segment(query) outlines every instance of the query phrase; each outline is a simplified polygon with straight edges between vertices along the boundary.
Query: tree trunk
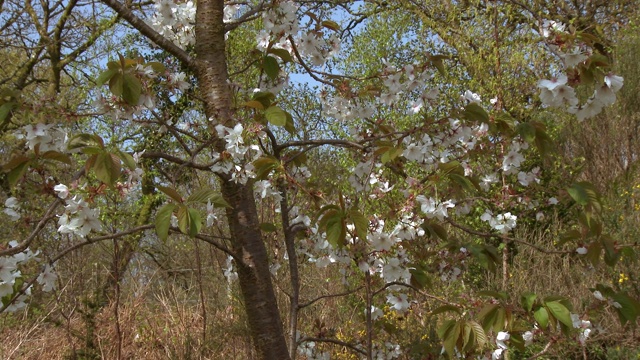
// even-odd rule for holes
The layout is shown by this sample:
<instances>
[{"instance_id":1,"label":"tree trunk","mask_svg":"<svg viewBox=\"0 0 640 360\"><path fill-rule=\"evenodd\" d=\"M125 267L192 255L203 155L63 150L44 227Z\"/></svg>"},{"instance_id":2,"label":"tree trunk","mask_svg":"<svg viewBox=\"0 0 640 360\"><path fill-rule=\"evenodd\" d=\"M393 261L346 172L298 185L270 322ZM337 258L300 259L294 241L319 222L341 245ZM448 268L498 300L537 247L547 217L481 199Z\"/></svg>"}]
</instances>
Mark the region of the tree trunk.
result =
<instances>
[{"instance_id":1,"label":"tree trunk","mask_svg":"<svg viewBox=\"0 0 640 360\"><path fill-rule=\"evenodd\" d=\"M273 287L266 248L261 236L253 191L251 186L239 185L228 181L223 183L223 195L233 208L228 210L227 214L234 251L242 255L242 264L238 264L238 276L254 344L261 359L290 359L284 335L283 326L277 304Z\"/></svg>"},{"instance_id":2,"label":"tree trunk","mask_svg":"<svg viewBox=\"0 0 640 360\"><path fill-rule=\"evenodd\" d=\"M237 264L239 281L254 345L260 358L278 360L289 359L283 328L270 274L267 252L260 231L255 199L251 183L244 185L233 182L228 178L222 178L222 194L231 207L227 212L227 218L234 251L242 258L242 262ZM238 120L234 119L229 86L226 60L223 17L224 0L198 0L196 23L196 61L199 90L205 102L205 112L207 117L214 122L233 127ZM215 146L220 153L224 148L224 143L221 139Z\"/></svg>"}]
</instances>

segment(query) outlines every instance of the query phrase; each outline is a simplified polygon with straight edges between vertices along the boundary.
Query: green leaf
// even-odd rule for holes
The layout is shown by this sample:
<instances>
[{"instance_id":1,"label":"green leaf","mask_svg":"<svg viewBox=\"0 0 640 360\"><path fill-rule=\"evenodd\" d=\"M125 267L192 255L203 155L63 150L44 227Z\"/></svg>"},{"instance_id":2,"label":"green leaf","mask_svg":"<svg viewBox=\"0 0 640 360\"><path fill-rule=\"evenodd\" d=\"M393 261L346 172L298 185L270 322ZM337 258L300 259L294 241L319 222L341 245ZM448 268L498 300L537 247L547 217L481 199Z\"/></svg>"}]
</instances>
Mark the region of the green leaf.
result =
<instances>
[{"instance_id":1,"label":"green leaf","mask_svg":"<svg viewBox=\"0 0 640 360\"><path fill-rule=\"evenodd\" d=\"M594 53L587 61L589 63L594 66L601 67L608 67L610 66L610 62L608 57L602 54L598 53Z\"/></svg>"},{"instance_id":2,"label":"green leaf","mask_svg":"<svg viewBox=\"0 0 640 360\"><path fill-rule=\"evenodd\" d=\"M124 79L123 75L119 73L115 73L111 78L109 82L109 86L110 90L114 96L118 97L122 96L123 93Z\"/></svg>"},{"instance_id":3,"label":"green leaf","mask_svg":"<svg viewBox=\"0 0 640 360\"><path fill-rule=\"evenodd\" d=\"M449 319L450 320L445 320L442 324L437 330L438 338L439 336L442 340L446 334L450 329L450 328L454 326L456 322L455 320Z\"/></svg>"},{"instance_id":4,"label":"green leaf","mask_svg":"<svg viewBox=\"0 0 640 360\"><path fill-rule=\"evenodd\" d=\"M571 319L570 312L564 305L559 302L555 301L545 302L546 309L547 307L552 316L565 325L570 328L574 325Z\"/></svg>"},{"instance_id":5,"label":"green leaf","mask_svg":"<svg viewBox=\"0 0 640 360\"><path fill-rule=\"evenodd\" d=\"M439 330L443 335L441 336L445 350L450 357L454 356L454 352L458 339L460 336L460 323L456 321L452 320L447 320L440 329L444 328L443 330Z\"/></svg>"},{"instance_id":6,"label":"green leaf","mask_svg":"<svg viewBox=\"0 0 640 360\"><path fill-rule=\"evenodd\" d=\"M88 173L90 172L94 165L98 156L98 154L102 153L102 149L101 151L91 155L87 160L85 163L85 172Z\"/></svg>"},{"instance_id":7,"label":"green leaf","mask_svg":"<svg viewBox=\"0 0 640 360\"><path fill-rule=\"evenodd\" d=\"M336 248L343 247L346 243L346 230L343 217L338 214L328 219L326 227L327 241Z\"/></svg>"},{"instance_id":8,"label":"green leaf","mask_svg":"<svg viewBox=\"0 0 640 360\"><path fill-rule=\"evenodd\" d=\"M189 234L190 230L190 222L189 209L184 205L177 205L177 209L176 216L178 220L178 226L180 230L183 234Z\"/></svg>"},{"instance_id":9,"label":"green leaf","mask_svg":"<svg viewBox=\"0 0 640 360\"><path fill-rule=\"evenodd\" d=\"M442 171L444 175L456 174L464 176L464 169L459 161L450 161L450 162L444 163L439 163L438 165L438 169Z\"/></svg>"},{"instance_id":10,"label":"green leaf","mask_svg":"<svg viewBox=\"0 0 640 360\"><path fill-rule=\"evenodd\" d=\"M449 173L449 178L456 183L465 191L469 193L473 193L477 190L473 183L466 177L465 176L454 173L450 174Z\"/></svg>"},{"instance_id":11,"label":"green leaf","mask_svg":"<svg viewBox=\"0 0 640 360\"><path fill-rule=\"evenodd\" d=\"M158 210L156 216L155 227L156 233L160 239L164 241L167 239L170 226L171 222L171 216L176 206L176 205L172 203L168 203Z\"/></svg>"},{"instance_id":12,"label":"green leaf","mask_svg":"<svg viewBox=\"0 0 640 360\"><path fill-rule=\"evenodd\" d=\"M524 140L528 143L532 143L535 141L536 137L536 129L532 124L527 122L524 122L519 124L516 128L516 130Z\"/></svg>"},{"instance_id":13,"label":"green leaf","mask_svg":"<svg viewBox=\"0 0 640 360\"><path fill-rule=\"evenodd\" d=\"M496 311L495 322L494 320L493 328L494 332L498 332L504 330L505 326L505 322L506 312L504 308L503 307L499 307Z\"/></svg>"},{"instance_id":14,"label":"green leaf","mask_svg":"<svg viewBox=\"0 0 640 360\"><path fill-rule=\"evenodd\" d=\"M342 212L340 209L336 210L334 209L330 209L325 212L322 208L319 213L324 213L320 219L319 217L318 225L319 229L326 229L330 219L331 219L337 216L340 217Z\"/></svg>"},{"instance_id":15,"label":"green leaf","mask_svg":"<svg viewBox=\"0 0 640 360\"><path fill-rule=\"evenodd\" d=\"M547 134L545 124L538 122L534 122L533 125L536 131L535 134L535 145L539 152L544 155L551 152L555 150L555 145L551 137Z\"/></svg>"},{"instance_id":16,"label":"green leaf","mask_svg":"<svg viewBox=\"0 0 640 360\"><path fill-rule=\"evenodd\" d=\"M114 61L109 61L107 64L108 69L120 69L121 67L121 66L120 62Z\"/></svg>"},{"instance_id":17,"label":"green leaf","mask_svg":"<svg viewBox=\"0 0 640 360\"><path fill-rule=\"evenodd\" d=\"M13 109L15 105L15 102L7 102L1 105L0 106L0 122L4 122L4 120L8 118L8 116Z\"/></svg>"},{"instance_id":18,"label":"green leaf","mask_svg":"<svg viewBox=\"0 0 640 360\"><path fill-rule=\"evenodd\" d=\"M121 168L120 159L115 155L105 152L97 154L93 167L96 177L101 181L109 185L113 185L120 176L121 174Z\"/></svg>"},{"instance_id":19,"label":"green leaf","mask_svg":"<svg viewBox=\"0 0 640 360\"><path fill-rule=\"evenodd\" d=\"M516 332L512 332L510 335L509 344L514 347L520 351L524 351L525 349L525 342L522 336L522 333Z\"/></svg>"},{"instance_id":20,"label":"green leaf","mask_svg":"<svg viewBox=\"0 0 640 360\"><path fill-rule=\"evenodd\" d=\"M479 348L483 348L487 342L487 338L486 334L484 330L480 324L474 321L470 320L471 321L467 321L467 322L471 327L475 335L475 338Z\"/></svg>"},{"instance_id":21,"label":"green leaf","mask_svg":"<svg viewBox=\"0 0 640 360\"><path fill-rule=\"evenodd\" d=\"M512 133L515 127L515 119L508 112L505 111L498 113L495 119L495 126L490 122L490 130L497 135L503 134L507 135Z\"/></svg>"},{"instance_id":22,"label":"green leaf","mask_svg":"<svg viewBox=\"0 0 640 360\"><path fill-rule=\"evenodd\" d=\"M614 306L619 317L621 324L624 325L628 322L635 324L636 319L640 312L640 303L636 300L624 293L618 293L611 295L612 300L619 304L619 306Z\"/></svg>"},{"instance_id":23,"label":"green leaf","mask_svg":"<svg viewBox=\"0 0 640 360\"><path fill-rule=\"evenodd\" d=\"M279 167L280 163L278 159L272 156L262 156L253 162L254 169L255 167L256 178L262 180L266 179L271 171L276 169Z\"/></svg>"},{"instance_id":24,"label":"green leaf","mask_svg":"<svg viewBox=\"0 0 640 360\"><path fill-rule=\"evenodd\" d=\"M321 22L321 24L322 26L331 30L338 31L340 30L340 26L335 22L331 20L325 20Z\"/></svg>"},{"instance_id":25,"label":"green leaf","mask_svg":"<svg viewBox=\"0 0 640 360\"><path fill-rule=\"evenodd\" d=\"M8 172L7 176L7 180L10 186L11 187L15 187L18 181L21 179L31 163L31 161L27 161L21 163L17 165L11 170Z\"/></svg>"},{"instance_id":26,"label":"green leaf","mask_svg":"<svg viewBox=\"0 0 640 360\"><path fill-rule=\"evenodd\" d=\"M84 133L73 136L67 143L67 149L71 150L91 146L96 146L101 149L105 148L104 147L104 142L100 136L92 134L87 134Z\"/></svg>"},{"instance_id":27,"label":"green leaf","mask_svg":"<svg viewBox=\"0 0 640 360\"><path fill-rule=\"evenodd\" d=\"M492 297L499 300L507 300L508 296L506 293L502 292L488 290L478 291L477 294L479 296L483 296Z\"/></svg>"},{"instance_id":28,"label":"green leaf","mask_svg":"<svg viewBox=\"0 0 640 360\"><path fill-rule=\"evenodd\" d=\"M31 160L29 157L22 155L17 155L17 156L10 160L7 164L3 165L3 169L6 173L7 172L14 169L22 164Z\"/></svg>"},{"instance_id":29,"label":"green leaf","mask_svg":"<svg viewBox=\"0 0 640 360\"><path fill-rule=\"evenodd\" d=\"M295 128L295 124L293 118L290 113L286 112L287 118L287 119L286 123L284 127L287 132L292 135L295 135L296 130Z\"/></svg>"},{"instance_id":30,"label":"green leaf","mask_svg":"<svg viewBox=\"0 0 640 360\"><path fill-rule=\"evenodd\" d=\"M162 63L158 62L149 62L145 65L148 66L150 66L156 74L161 74L165 73L166 69L166 68Z\"/></svg>"},{"instance_id":31,"label":"green leaf","mask_svg":"<svg viewBox=\"0 0 640 360\"><path fill-rule=\"evenodd\" d=\"M474 347L475 343L475 335L470 325L466 322L464 322L461 327L462 342L460 350L464 353L470 351ZM458 341L458 345L460 345L460 341Z\"/></svg>"},{"instance_id":32,"label":"green leaf","mask_svg":"<svg viewBox=\"0 0 640 360\"><path fill-rule=\"evenodd\" d=\"M196 209L192 208L188 208L189 226L189 233L188 231L189 236L194 237L199 233L202 225L201 217L200 212Z\"/></svg>"},{"instance_id":33,"label":"green leaf","mask_svg":"<svg viewBox=\"0 0 640 360\"><path fill-rule=\"evenodd\" d=\"M591 221L589 221L589 232L586 237L594 236L595 237L602 235L603 228L603 224L601 222L594 219L591 219Z\"/></svg>"},{"instance_id":34,"label":"green leaf","mask_svg":"<svg viewBox=\"0 0 640 360\"><path fill-rule=\"evenodd\" d=\"M275 99L275 95L273 93L269 92L258 92L253 95L252 99L257 101L260 102L263 106L263 108L268 108L271 104L274 99Z\"/></svg>"},{"instance_id":35,"label":"green leaf","mask_svg":"<svg viewBox=\"0 0 640 360\"><path fill-rule=\"evenodd\" d=\"M292 56L291 55L287 50L278 48L273 48L269 49L268 53L273 54L279 57L285 62L292 62L293 60Z\"/></svg>"},{"instance_id":36,"label":"green leaf","mask_svg":"<svg viewBox=\"0 0 640 360\"><path fill-rule=\"evenodd\" d=\"M575 240L582 238L582 234L579 230L575 229L573 229L566 232L561 235L559 240L557 246L561 246L567 242Z\"/></svg>"},{"instance_id":37,"label":"green leaf","mask_svg":"<svg viewBox=\"0 0 640 360\"><path fill-rule=\"evenodd\" d=\"M381 158L381 163L385 164L388 162L392 161L402 154L404 150L401 146L399 147L393 147L389 148L386 152L384 152Z\"/></svg>"},{"instance_id":38,"label":"green leaf","mask_svg":"<svg viewBox=\"0 0 640 360\"><path fill-rule=\"evenodd\" d=\"M351 209L348 213L349 218L352 222L354 224L357 235L358 238L364 241L367 239L367 234L369 226L369 220L361 213L356 209Z\"/></svg>"},{"instance_id":39,"label":"green leaf","mask_svg":"<svg viewBox=\"0 0 640 360\"><path fill-rule=\"evenodd\" d=\"M430 312L430 316L431 314L432 316L447 312L454 312L458 314L462 314L462 313L459 307L452 305L442 305Z\"/></svg>"},{"instance_id":40,"label":"green leaf","mask_svg":"<svg viewBox=\"0 0 640 360\"><path fill-rule=\"evenodd\" d=\"M588 210L593 210L597 212L601 212L601 206L600 197L597 191L593 185L587 182L583 181L574 184L569 188L567 190L576 203L583 206L588 206Z\"/></svg>"},{"instance_id":41,"label":"green leaf","mask_svg":"<svg viewBox=\"0 0 640 360\"><path fill-rule=\"evenodd\" d=\"M136 169L136 163L132 155L123 151L119 150L117 150L117 154L118 156L127 167L128 168L132 171Z\"/></svg>"},{"instance_id":42,"label":"green leaf","mask_svg":"<svg viewBox=\"0 0 640 360\"><path fill-rule=\"evenodd\" d=\"M251 100L249 101L248 101L243 104L244 106L260 110L264 110L265 108L262 102L255 100Z\"/></svg>"},{"instance_id":43,"label":"green leaf","mask_svg":"<svg viewBox=\"0 0 640 360\"><path fill-rule=\"evenodd\" d=\"M616 264L621 254L616 249L614 240L607 236L601 236L601 242L605 250L604 255L604 260L607 265L612 267Z\"/></svg>"},{"instance_id":44,"label":"green leaf","mask_svg":"<svg viewBox=\"0 0 640 360\"><path fill-rule=\"evenodd\" d=\"M277 227L272 223L262 223L260 224L260 228L262 231L269 232L275 232L277 231Z\"/></svg>"},{"instance_id":45,"label":"green leaf","mask_svg":"<svg viewBox=\"0 0 640 360\"><path fill-rule=\"evenodd\" d=\"M263 60L263 68L267 76L273 80L277 78L280 72L280 67L278 63L277 59L271 56L265 56Z\"/></svg>"},{"instance_id":46,"label":"green leaf","mask_svg":"<svg viewBox=\"0 0 640 360\"><path fill-rule=\"evenodd\" d=\"M586 189L578 184L574 184L569 188L567 190L568 192L574 200L575 201L580 205L587 205L589 201L589 197L587 191L586 193Z\"/></svg>"},{"instance_id":47,"label":"green leaf","mask_svg":"<svg viewBox=\"0 0 640 360\"><path fill-rule=\"evenodd\" d=\"M134 106L139 104L139 100L142 92L142 84L138 78L130 74L125 74L123 78L122 93L122 98L130 105Z\"/></svg>"},{"instance_id":48,"label":"green leaf","mask_svg":"<svg viewBox=\"0 0 640 360\"><path fill-rule=\"evenodd\" d=\"M233 208L228 203L223 197L223 196L219 194L214 194L210 199L211 202L214 207L219 208Z\"/></svg>"},{"instance_id":49,"label":"green leaf","mask_svg":"<svg viewBox=\"0 0 640 360\"><path fill-rule=\"evenodd\" d=\"M490 245L484 244L485 245L472 244L468 244L467 248L477 261L485 268L495 273L496 269L496 265L499 261L496 248Z\"/></svg>"},{"instance_id":50,"label":"green leaf","mask_svg":"<svg viewBox=\"0 0 640 360\"><path fill-rule=\"evenodd\" d=\"M432 238L436 238L436 237L446 241L448 240L448 235L447 231L445 227L435 222L424 222L422 226L423 229L427 232L429 237Z\"/></svg>"},{"instance_id":51,"label":"green leaf","mask_svg":"<svg viewBox=\"0 0 640 360\"><path fill-rule=\"evenodd\" d=\"M423 267L419 266L414 266L409 268L411 276L410 281L411 285L419 289L427 287L430 283L429 277Z\"/></svg>"},{"instance_id":52,"label":"green leaf","mask_svg":"<svg viewBox=\"0 0 640 360\"><path fill-rule=\"evenodd\" d=\"M69 155L60 152L54 151L48 151L41 155L42 158L56 161L71 165L72 161Z\"/></svg>"},{"instance_id":53,"label":"green leaf","mask_svg":"<svg viewBox=\"0 0 640 360\"><path fill-rule=\"evenodd\" d=\"M110 68L100 74L96 81L96 85L99 87L103 86L107 81L110 81L113 76L119 73L120 68Z\"/></svg>"},{"instance_id":54,"label":"green leaf","mask_svg":"<svg viewBox=\"0 0 640 360\"><path fill-rule=\"evenodd\" d=\"M602 251L602 247L601 242L597 241L594 241L588 245L587 249L586 259L589 260L594 267L598 264L600 260L600 256Z\"/></svg>"},{"instance_id":55,"label":"green leaf","mask_svg":"<svg viewBox=\"0 0 640 360\"><path fill-rule=\"evenodd\" d=\"M98 147L92 146L89 146L81 148L81 152L88 155L95 155L104 152L104 149Z\"/></svg>"},{"instance_id":56,"label":"green leaf","mask_svg":"<svg viewBox=\"0 0 640 360\"><path fill-rule=\"evenodd\" d=\"M494 325L497 319L497 315L499 307L499 304L487 304L481 310L477 317L485 331L489 331Z\"/></svg>"},{"instance_id":57,"label":"green leaf","mask_svg":"<svg viewBox=\"0 0 640 360\"><path fill-rule=\"evenodd\" d=\"M548 325L549 319L548 313L546 308L541 306L534 310L534 317L540 326L541 329L546 329Z\"/></svg>"},{"instance_id":58,"label":"green leaf","mask_svg":"<svg viewBox=\"0 0 640 360\"><path fill-rule=\"evenodd\" d=\"M521 302L522 306L527 312L531 312L534 303L537 296L535 293L530 292L526 292L522 294L521 298Z\"/></svg>"},{"instance_id":59,"label":"green leaf","mask_svg":"<svg viewBox=\"0 0 640 360\"><path fill-rule=\"evenodd\" d=\"M285 126L287 121L287 113L283 110L277 106L271 106L265 110L265 116L268 121L275 126Z\"/></svg>"},{"instance_id":60,"label":"green leaf","mask_svg":"<svg viewBox=\"0 0 640 360\"><path fill-rule=\"evenodd\" d=\"M207 188L202 188L195 191L186 199L186 203L200 203L205 204L212 198L218 194L217 192L211 189Z\"/></svg>"},{"instance_id":61,"label":"green leaf","mask_svg":"<svg viewBox=\"0 0 640 360\"><path fill-rule=\"evenodd\" d=\"M478 104L474 102L472 102L465 107L464 112L464 117L471 121L478 121L486 123L490 122L489 121L489 116L487 112Z\"/></svg>"},{"instance_id":62,"label":"green leaf","mask_svg":"<svg viewBox=\"0 0 640 360\"><path fill-rule=\"evenodd\" d=\"M428 57L431 64L431 65L435 67L441 75L445 76L446 74L444 65L443 61L444 59L448 59L448 57L444 55L433 55Z\"/></svg>"},{"instance_id":63,"label":"green leaf","mask_svg":"<svg viewBox=\"0 0 640 360\"><path fill-rule=\"evenodd\" d=\"M157 186L158 190L159 190L174 200L179 203L183 202L182 198L178 192L174 189L169 187L161 186Z\"/></svg>"},{"instance_id":64,"label":"green leaf","mask_svg":"<svg viewBox=\"0 0 640 360\"><path fill-rule=\"evenodd\" d=\"M544 298L544 303L554 301L559 303L569 310L571 310L572 306L571 301L567 298L562 296L552 295Z\"/></svg>"}]
</instances>

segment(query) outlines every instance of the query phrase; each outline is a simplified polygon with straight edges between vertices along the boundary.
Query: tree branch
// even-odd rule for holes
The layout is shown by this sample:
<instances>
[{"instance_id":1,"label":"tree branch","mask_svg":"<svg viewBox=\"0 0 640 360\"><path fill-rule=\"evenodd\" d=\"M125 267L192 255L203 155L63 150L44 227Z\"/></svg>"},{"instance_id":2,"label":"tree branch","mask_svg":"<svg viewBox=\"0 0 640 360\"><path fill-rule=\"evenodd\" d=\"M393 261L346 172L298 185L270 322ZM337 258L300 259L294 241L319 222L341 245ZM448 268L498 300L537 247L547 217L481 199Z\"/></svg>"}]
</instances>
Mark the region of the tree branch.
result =
<instances>
[{"instance_id":1,"label":"tree branch","mask_svg":"<svg viewBox=\"0 0 640 360\"><path fill-rule=\"evenodd\" d=\"M329 298L339 297L349 295L354 293L362 289L364 287L362 286L361 286L357 288L346 292L334 294L324 295L318 297L305 303L299 304L299 308L301 309L305 307L307 307L318 301L322 299Z\"/></svg>"},{"instance_id":2,"label":"tree branch","mask_svg":"<svg viewBox=\"0 0 640 360\"><path fill-rule=\"evenodd\" d=\"M573 251L555 250L551 250L545 249L541 247L516 238L495 234L482 232L466 227L455 222L449 218L445 220L451 225L467 233L479 236L486 238L495 238L503 240L511 241L528 246L540 252L548 254L567 254Z\"/></svg>"},{"instance_id":3,"label":"tree branch","mask_svg":"<svg viewBox=\"0 0 640 360\"><path fill-rule=\"evenodd\" d=\"M154 43L174 56L189 68L194 71L196 70L195 61L187 52L157 32L146 23L134 14L130 9L126 7L117 0L103 0L101 1L115 11L119 16L126 20L129 24Z\"/></svg>"},{"instance_id":4,"label":"tree branch","mask_svg":"<svg viewBox=\"0 0 640 360\"><path fill-rule=\"evenodd\" d=\"M319 139L315 140L292 141L276 146L277 151L290 147L312 145L320 146L325 145L331 145L343 147L348 148L355 148L359 150L365 150L366 147L358 143L346 140L334 139Z\"/></svg>"},{"instance_id":5,"label":"tree branch","mask_svg":"<svg viewBox=\"0 0 640 360\"><path fill-rule=\"evenodd\" d=\"M350 349L355 352L365 355L367 355L366 351L362 350L351 344L341 341L337 339L326 338L304 337L299 340L298 343L314 341L312 342L321 342L330 343L338 345L349 348Z\"/></svg>"},{"instance_id":6,"label":"tree branch","mask_svg":"<svg viewBox=\"0 0 640 360\"><path fill-rule=\"evenodd\" d=\"M60 199L56 199L49 207L46 212L42 218L38 223L35 228L31 233L25 240L14 247L8 248L0 251L0 256L11 256L15 254L19 253L25 250L35 238L44 227L48 221L54 217L53 214L57 207L63 203Z\"/></svg>"},{"instance_id":7,"label":"tree branch","mask_svg":"<svg viewBox=\"0 0 640 360\"><path fill-rule=\"evenodd\" d=\"M200 170L209 171L211 170L211 166L213 166L217 161L207 164L197 164L191 161L184 160L178 157L170 155L160 152L146 152L141 155L142 158L157 159L164 159L170 162Z\"/></svg>"}]
</instances>

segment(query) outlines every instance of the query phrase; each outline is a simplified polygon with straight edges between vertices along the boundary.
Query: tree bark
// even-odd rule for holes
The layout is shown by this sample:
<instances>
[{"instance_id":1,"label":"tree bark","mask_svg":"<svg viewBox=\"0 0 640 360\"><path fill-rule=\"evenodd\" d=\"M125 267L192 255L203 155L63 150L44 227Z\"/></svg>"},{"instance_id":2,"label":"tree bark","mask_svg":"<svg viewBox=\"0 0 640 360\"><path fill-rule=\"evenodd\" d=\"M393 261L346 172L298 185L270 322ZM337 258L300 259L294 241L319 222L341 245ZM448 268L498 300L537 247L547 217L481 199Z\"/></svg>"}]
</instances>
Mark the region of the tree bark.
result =
<instances>
[{"instance_id":1,"label":"tree bark","mask_svg":"<svg viewBox=\"0 0 640 360\"><path fill-rule=\"evenodd\" d=\"M233 182L228 178L222 177L222 194L231 207L227 212L227 218L234 251L244 260L237 264L239 282L244 301L252 338L259 358L279 360L290 359L286 343L281 319L270 274L268 257L260 229L256 203L251 183L244 185ZM196 19L196 69L200 92L204 99L206 116L212 121L231 127L238 121L233 118L233 111L229 86L226 60L223 16L224 0L198 0ZM218 152L224 150L224 144L221 138L216 145Z\"/></svg>"}]
</instances>

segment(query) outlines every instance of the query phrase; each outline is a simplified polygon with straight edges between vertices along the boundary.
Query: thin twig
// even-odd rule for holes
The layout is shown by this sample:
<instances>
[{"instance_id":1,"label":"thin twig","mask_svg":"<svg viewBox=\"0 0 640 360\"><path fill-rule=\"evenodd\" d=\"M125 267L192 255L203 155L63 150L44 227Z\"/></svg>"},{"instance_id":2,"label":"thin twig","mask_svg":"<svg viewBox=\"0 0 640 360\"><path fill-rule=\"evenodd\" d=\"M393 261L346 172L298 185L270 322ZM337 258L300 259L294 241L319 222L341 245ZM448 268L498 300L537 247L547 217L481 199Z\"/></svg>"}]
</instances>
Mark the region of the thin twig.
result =
<instances>
[{"instance_id":1,"label":"thin twig","mask_svg":"<svg viewBox=\"0 0 640 360\"><path fill-rule=\"evenodd\" d=\"M299 305L300 310L301 309L305 307L309 306L320 300L328 298L331 298L344 296L352 294L362 289L364 287L362 286L361 286L357 288L346 292L334 294L324 295L318 297L305 303Z\"/></svg>"},{"instance_id":2,"label":"thin twig","mask_svg":"<svg viewBox=\"0 0 640 360\"><path fill-rule=\"evenodd\" d=\"M345 347L363 355L366 355L366 352L364 350L360 349L353 345L337 339L327 338L304 337L299 340L298 343L309 342L311 341L316 342L320 342L331 343Z\"/></svg>"}]
</instances>

